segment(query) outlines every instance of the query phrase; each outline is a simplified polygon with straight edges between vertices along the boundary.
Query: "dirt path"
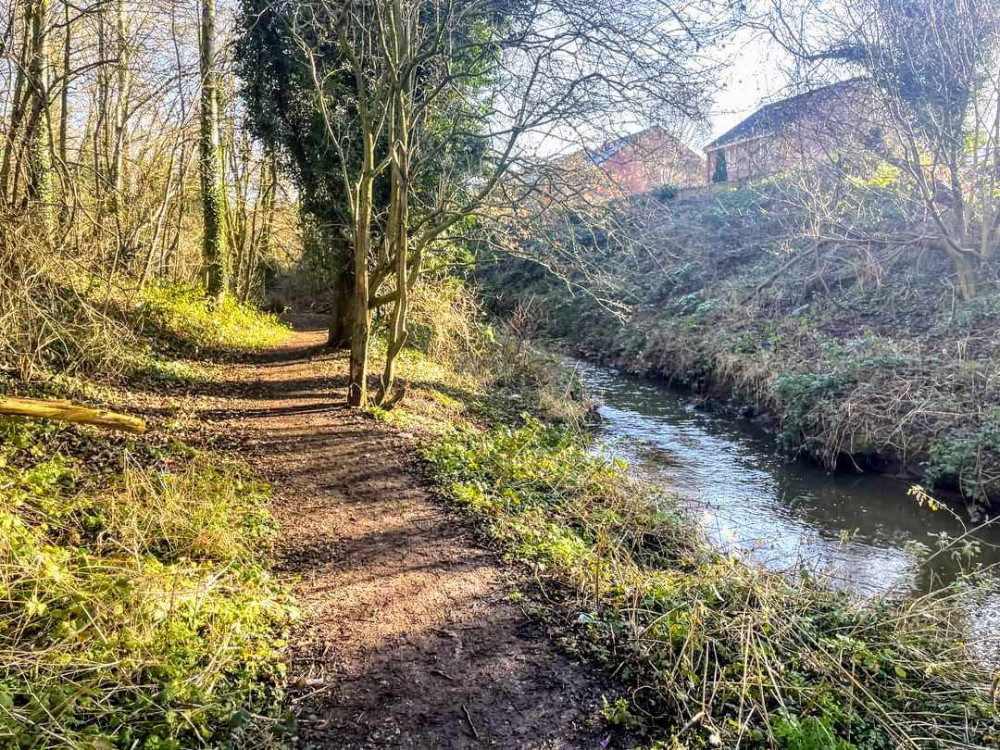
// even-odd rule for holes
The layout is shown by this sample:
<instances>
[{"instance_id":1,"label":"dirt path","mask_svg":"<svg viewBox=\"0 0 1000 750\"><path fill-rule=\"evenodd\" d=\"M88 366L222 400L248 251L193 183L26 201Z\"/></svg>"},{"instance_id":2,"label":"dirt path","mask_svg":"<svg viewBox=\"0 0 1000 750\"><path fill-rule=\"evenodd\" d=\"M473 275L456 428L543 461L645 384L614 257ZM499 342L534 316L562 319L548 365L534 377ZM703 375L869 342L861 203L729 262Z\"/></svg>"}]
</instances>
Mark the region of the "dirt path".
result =
<instances>
[{"instance_id":1,"label":"dirt path","mask_svg":"<svg viewBox=\"0 0 1000 750\"><path fill-rule=\"evenodd\" d=\"M474 543L465 527L434 500L414 470L414 446L371 420L343 409L345 363L341 356L321 351L323 332L299 332L289 346L262 363L233 366L232 380L200 415L246 436L256 463L276 484L283 533L279 548L279 572L294 583L303 618L295 630L291 652L292 694L299 721L297 747L331 748L600 748L602 739L592 724L601 690L585 669L572 665L508 597L516 586L512 571Z\"/></svg>"}]
</instances>

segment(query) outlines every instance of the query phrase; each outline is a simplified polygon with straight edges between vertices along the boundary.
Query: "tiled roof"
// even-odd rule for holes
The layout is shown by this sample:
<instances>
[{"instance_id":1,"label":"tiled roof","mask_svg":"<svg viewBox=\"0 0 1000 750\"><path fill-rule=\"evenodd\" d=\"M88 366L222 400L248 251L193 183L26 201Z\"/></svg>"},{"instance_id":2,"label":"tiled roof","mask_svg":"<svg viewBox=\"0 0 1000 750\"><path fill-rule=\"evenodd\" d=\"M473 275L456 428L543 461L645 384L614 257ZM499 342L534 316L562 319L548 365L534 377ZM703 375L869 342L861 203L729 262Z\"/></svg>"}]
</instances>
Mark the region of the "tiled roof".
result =
<instances>
[{"instance_id":1,"label":"tiled roof","mask_svg":"<svg viewBox=\"0 0 1000 750\"><path fill-rule=\"evenodd\" d=\"M637 142L645 136L652 134L661 129L659 125L647 129L609 142L605 144L599 149L595 150L587 149L586 151L589 158L595 165L600 166L624 148Z\"/></svg>"},{"instance_id":2,"label":"tiled roof","mask_svg":"<svg viewBox=\"0 0 1000 750\"><path fill-rule=\"evenodd\" d=\"M766 105L706 146L705 151L712 151L724 146L762 136L774 134L782 128L814 110L817 106L841 97L853 97L863 92L869 86L866 78L855 78L826 86Z\"/></svg>"}]
</instances>

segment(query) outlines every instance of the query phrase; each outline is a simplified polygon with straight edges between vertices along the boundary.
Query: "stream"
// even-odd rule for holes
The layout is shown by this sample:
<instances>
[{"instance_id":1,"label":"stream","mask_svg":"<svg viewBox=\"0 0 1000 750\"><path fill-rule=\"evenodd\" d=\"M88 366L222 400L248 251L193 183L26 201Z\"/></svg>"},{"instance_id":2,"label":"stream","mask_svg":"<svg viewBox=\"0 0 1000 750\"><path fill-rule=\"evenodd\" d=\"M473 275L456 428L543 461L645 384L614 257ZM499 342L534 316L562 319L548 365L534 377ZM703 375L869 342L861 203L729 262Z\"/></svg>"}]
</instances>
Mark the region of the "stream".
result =
<instances>
[{"instance_id":1,"label":"stream","mask_svg":"<svg viewBox=\"0 0 1000 750\"><path fill-rule=\"evenodd\" d=\"M678 498L682 514L699 524L715 546L778 570L808 571L865 596L915 594L936 590L960 574L962 565L947 552L920 566L919 544L935 550L938 535L959 536L964 533L965 508L932 511L907 495L908 485L885 475L842 472L829 473L809 461L790 459L779 451L775 437L749 419L713 413L693 407L690 396L660 382L623 374L615 370L574 359L568 361L590 394L598 400L600 416L595 452L624 460L642 476ZM973 562L987 566L1000 564L1000 521L974 534L980 550ZM975 630L993 640L1000 631L1000 597L988 599L973 615Z\"/></svg>"}]
</instances>

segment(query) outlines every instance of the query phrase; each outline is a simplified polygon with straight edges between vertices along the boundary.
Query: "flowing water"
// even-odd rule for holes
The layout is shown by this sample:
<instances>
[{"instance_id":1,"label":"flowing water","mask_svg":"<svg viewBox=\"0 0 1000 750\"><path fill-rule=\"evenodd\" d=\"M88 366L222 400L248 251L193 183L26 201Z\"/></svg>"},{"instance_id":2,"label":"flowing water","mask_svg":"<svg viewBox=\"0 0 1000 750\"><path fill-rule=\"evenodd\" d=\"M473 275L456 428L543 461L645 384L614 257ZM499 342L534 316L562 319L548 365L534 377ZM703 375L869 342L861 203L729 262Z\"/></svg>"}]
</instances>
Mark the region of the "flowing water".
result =
<instances>
[{"instance_id":1,"label":"flowing water","mask_svg":"<svg viewBox=\"0 0 1000 750\"><path fill-rule=\"evenodd\" d=\"M840 472L828 473L810 462L789 459L779 453L775 438L748 419L715 414L694 408L688 397L663 384L572 359L581 380L602 405L597 451L624 460L647 478L678 497L685 515L701 524L714 544L773 568L785 570L805 568L868 597L933 590L954 579L962 567L949 552L921 565L920 544L935 550L940 534L956 537L964 534L964 509L932 511L907 495L908 485L883 475ZM973 535L980 547L975 562L985 565L1000 564L1000 521ZM1000 597L977 612L978 629L1000 632Z\"/></svg>"}]
</instances>

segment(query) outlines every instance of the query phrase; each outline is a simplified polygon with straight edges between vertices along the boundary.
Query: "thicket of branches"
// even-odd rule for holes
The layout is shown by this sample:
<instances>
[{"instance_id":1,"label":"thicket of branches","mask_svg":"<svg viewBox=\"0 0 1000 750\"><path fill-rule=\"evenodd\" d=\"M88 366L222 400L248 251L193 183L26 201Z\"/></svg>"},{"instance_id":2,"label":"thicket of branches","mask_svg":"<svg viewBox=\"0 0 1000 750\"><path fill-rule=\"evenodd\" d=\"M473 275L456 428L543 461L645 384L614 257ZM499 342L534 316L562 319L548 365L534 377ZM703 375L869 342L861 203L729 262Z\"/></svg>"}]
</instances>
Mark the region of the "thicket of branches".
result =
<instances>
[{"instance_id":1,"label":"thicket of branches","mask_svg":"<svg viewBox=\"0 0 1000 750\"><path fill-rule=\"evenodd\" d=\"M388 354L376 398L382 405L397 400L403 392L394 388L393 361L407 339L408 297L431 255L483 228L482 219L518 216L522 229L526 217L559 197L552 187L553 160L539 157L537 145L544 134L600 131L604 125L699 116L707 88L708 68L699 58L700 50L733 20L727 8L695 3L636 2L626 6L579 0L548 0L538 3L456 0L405 3L391 0L353 0L349 2L243 0L239 59L257 135L282 154L301 191L304 205L328 240L337 296L331 341L351 344L351 404L367 403L367 372L373 311L388 306Z\"/></svg>"},{"instance_id":2,"label":"thicket of branches","mask_svg":"<svg viewBox=\"0 0 1000 750\"><path fill-rule=\"evenodd\" d=\"M894 171L893 208L905 216L905 233L919 237L924 246L948 255L964 299L975 298L981 269L993 258L1000 238L1000 205L997 200L1000 175L1000 79L996 68L1000 55L1000 4L993 0L852 0L832 5L792 0L776 0L763 25L794 56L807 83L830 75L861 74L871 85L873 111L867 115L879 135L866 156L880 159Z\"/></svg>"},{"instance_id":3,"label":"thicket of branches","mask_svg":"<svg viewBox=\"0 0 1000 750\"><path fill-rule=\"evenodd\" d=\"M212 0L148 1L132 0L7 0L0 11L0 244L4 247L0 278L5 339L26 338L25 321L47 316L54 323L33 344L44 348L52 337L68 340L74 335L54 325L62 315L52 297L73 298L97 326L102 301L112 295L130 301L138 291L160 280L204 284L214 299L229 293L244 302L263 301L265 270L280 248L290 248L296 240L296 216L272 157L250 138L231 69L231 9Z\"/></svg>"}]
</instances>

